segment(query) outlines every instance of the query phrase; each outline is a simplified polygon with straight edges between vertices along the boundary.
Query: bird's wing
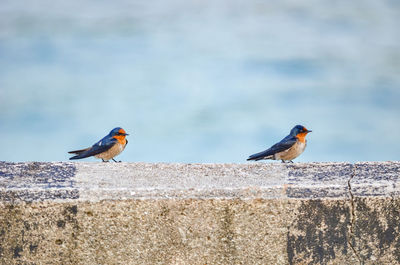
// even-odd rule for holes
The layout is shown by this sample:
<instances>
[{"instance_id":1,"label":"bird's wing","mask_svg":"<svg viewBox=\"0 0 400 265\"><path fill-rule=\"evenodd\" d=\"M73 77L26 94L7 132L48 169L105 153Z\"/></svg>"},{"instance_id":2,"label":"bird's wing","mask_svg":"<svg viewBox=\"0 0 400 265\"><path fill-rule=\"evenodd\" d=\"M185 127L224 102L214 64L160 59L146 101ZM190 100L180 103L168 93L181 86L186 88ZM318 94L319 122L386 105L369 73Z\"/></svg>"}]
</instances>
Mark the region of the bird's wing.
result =
<instances>
[{"instance_id":1,"label":"bird's wing","mask_svg":"<svg viewBox=\"0 0 400 265\"><path fill-rule=\"evenodd\" d=\"M264 151L252 155L246 160L260 160L278 153L288 149L293 146L296 142L297 138L290 135L289 135L279 142L268 149Z\"/></svg>"},{"instance_id":2,"label":"bird's wing","mask_svg":"<svg viewBox=\"0 0 400 265\"><path fill-rule=\"evenodd\" d=\"M70 160L77 159L85 158L87 157L94 156L98 154L102 153L110 149L117 141L116 139L110 137L104 138L95 144L90 148L85 151L80 153L77 155L70 158Z\"/></svg>"}]
</instances>

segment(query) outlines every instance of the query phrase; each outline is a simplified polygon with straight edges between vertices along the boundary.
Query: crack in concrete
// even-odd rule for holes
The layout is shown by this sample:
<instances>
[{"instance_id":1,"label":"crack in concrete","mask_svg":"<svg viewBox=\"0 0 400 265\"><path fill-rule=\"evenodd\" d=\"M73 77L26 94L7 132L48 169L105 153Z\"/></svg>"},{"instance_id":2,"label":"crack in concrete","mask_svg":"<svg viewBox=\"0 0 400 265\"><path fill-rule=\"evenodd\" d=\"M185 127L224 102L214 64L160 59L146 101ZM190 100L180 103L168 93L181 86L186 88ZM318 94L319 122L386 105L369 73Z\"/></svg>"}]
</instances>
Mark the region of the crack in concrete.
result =
<instances>
[{"instance_id":1,"label":"crack in concrete","mask_svg":"<svg viewBox=\"0 0 400 265\"><path fill-rule=\"evenodd\" d=\"M347 183L348 185L349 192L351 205L350 214L350 235L348 241L348 243L353 252L357 258L360 264L360 265L364 265L364 262L360 255L357 252L354 245L353 245L351 241L353 240L354 236L355 215L355 207L354 196L352 192L351 184L351 180L354 178L356 169L356 165L353 165L352 173Z\"/></svg>"}]
</instances>

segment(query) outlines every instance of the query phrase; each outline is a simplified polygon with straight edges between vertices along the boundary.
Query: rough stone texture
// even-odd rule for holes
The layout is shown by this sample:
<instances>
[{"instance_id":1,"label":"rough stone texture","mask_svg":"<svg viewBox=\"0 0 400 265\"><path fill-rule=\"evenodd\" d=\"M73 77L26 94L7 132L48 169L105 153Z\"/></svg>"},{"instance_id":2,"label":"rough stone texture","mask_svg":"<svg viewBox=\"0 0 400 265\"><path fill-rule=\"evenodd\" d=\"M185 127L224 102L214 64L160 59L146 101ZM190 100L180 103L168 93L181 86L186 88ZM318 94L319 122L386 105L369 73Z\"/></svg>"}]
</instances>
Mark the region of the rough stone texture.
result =
<instances>
[{"instance_id":1,"label":"rough stone texture","mask_svg":"<svg viewBox=\"0 0 400 265\"><path fill-rule=\"evenodd\" d=\"M399 162L281 164L250 163L246 164L159 164L137 163L10 163L0 162L0 264L393 264L400 263L400 235Z\"/></svg>"},{"instance_id":2,"label":"rough stone texture","mask_svg":"<svg viewBox=\"0 0 400 265\"><path fill-rule=\"evenodd\" d=\"M370 262L372 264L400 264L400 199L382 198L355 198L355 205L354 237L352 241L357 252L361 260Z\"/></svg>"},{"instance_id":3,"label":"rough stone texture","mask_svg":"<svg viewBox=\"0 0 400 265\"><path fill-rule=\"evenodd\" d=\"M400 174L400 162L365 162L361 163L356 163L354 166L354 176L351 180L352 192L354 196L396 196L396 197L400 196L400 182L399 178Z\"/></svg>"},{"instance_id":4,"label":"rough stone texture","mask_svg":"<svg viewBox=\"0 0 400 265\"><path fill-rule=\"evenodd\" d=\"M349 211L350 205L348 201L340 200L305 200L298 203L297 207L295 207L296 215L291 224L288 230L287 243L287 253L290 264L326 264L332 262L336 264L356 263L356 257L348 245L348 234L349 232L348 225L350 221L350 215Z\"/></svg>"},{"instance_id":5,"label":"rough stone texture","mask_svg":"<svg viewBox=\"0 0 400 265\"><path fill-rule=\"evenodd\" d=\"M141 200L107 201L92 203L59 203L43 202L32 204L2 205L0 209L2 214L0 219L1 235L1 252L2 264L34 264L39 261L43 264L117 264L121 263L134 264L264 264L268 261L274 264L287 264L286 246L287 218L287 202L276 200L222 200L218 199L200 200L189 199L183 200L166 200Z\"/></svg>"}]
</instances>

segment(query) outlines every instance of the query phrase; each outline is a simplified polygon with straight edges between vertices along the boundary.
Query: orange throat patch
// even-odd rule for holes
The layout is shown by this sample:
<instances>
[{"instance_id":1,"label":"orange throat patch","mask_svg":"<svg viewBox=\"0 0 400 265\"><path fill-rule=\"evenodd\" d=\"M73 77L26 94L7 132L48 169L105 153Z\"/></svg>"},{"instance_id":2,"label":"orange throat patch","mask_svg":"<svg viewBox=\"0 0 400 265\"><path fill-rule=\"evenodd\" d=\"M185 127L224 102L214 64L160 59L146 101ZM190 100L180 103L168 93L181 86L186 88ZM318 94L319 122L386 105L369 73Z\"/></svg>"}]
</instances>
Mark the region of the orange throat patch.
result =
<instances>
[{"instance_id":1,"label":"orange throat patch","mask_svg":"<svg viewBox=\"0 0 400 265\"><path fill-rule=\"evenodd\" d=\"M120 144L124 146L125 144L126 146L126 141L125 137L127 136L124 135L115 135L117 136L113 136L113 138L117 139Z\"/></svg>"},{"instance_id":2,"label":"orange throat patch","mask_svg":"<svg viewBox=\"0 0 400 265\"><path fill-rule=\"evenodd\" d=\"M300 142L304 143L306 142L305 138L307 134L307 132L302 132L304 133L300 133L296 135L296 137Z\"/></svg>"}]
</instances>

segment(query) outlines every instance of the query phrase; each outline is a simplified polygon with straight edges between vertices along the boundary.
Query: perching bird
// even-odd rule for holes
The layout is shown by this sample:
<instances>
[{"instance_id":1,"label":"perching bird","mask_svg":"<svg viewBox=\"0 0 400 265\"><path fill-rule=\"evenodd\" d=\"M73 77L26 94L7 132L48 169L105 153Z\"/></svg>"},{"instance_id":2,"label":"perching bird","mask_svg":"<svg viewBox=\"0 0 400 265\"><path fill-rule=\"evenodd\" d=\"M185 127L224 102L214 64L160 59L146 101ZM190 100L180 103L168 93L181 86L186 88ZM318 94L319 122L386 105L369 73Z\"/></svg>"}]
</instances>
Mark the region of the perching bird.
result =
<instances>
[{"instance_id":1,"label":"perching bird","mask_svg":"<svg viewBox=\"0 0 400 265\"><path fill-rule=\"evenodd\" d=\"M91 156L95 156L97 158L102 159L103 162L107 162L111 159L116 162L118 162L113 158L118 155L123 151L126 146L128 142L126 138L127 134L122 128L118 127L110 131L110 133L92 146L88 148L67 152L71 154L75 154L75 156L71 157L70 160L86 158Z\"/></svg>"},{"instance_id":2,"label":"perching bird","mask_svg":"<svg viewBox=\"0 0 400 265\"><path fill-rule=\"evenodd\" d=\"M306 142L305 136L312 130L307 130L304 126L300 125L296 125L290 132L290 134L280 141L268 149L262 152L257 153L250 156L247 160L254 160L256 161L264 159L280 160L284 163L286 161L294 162L292 160L299 156L305 149L307 140Z\"/></svg>"}]
</instances>

